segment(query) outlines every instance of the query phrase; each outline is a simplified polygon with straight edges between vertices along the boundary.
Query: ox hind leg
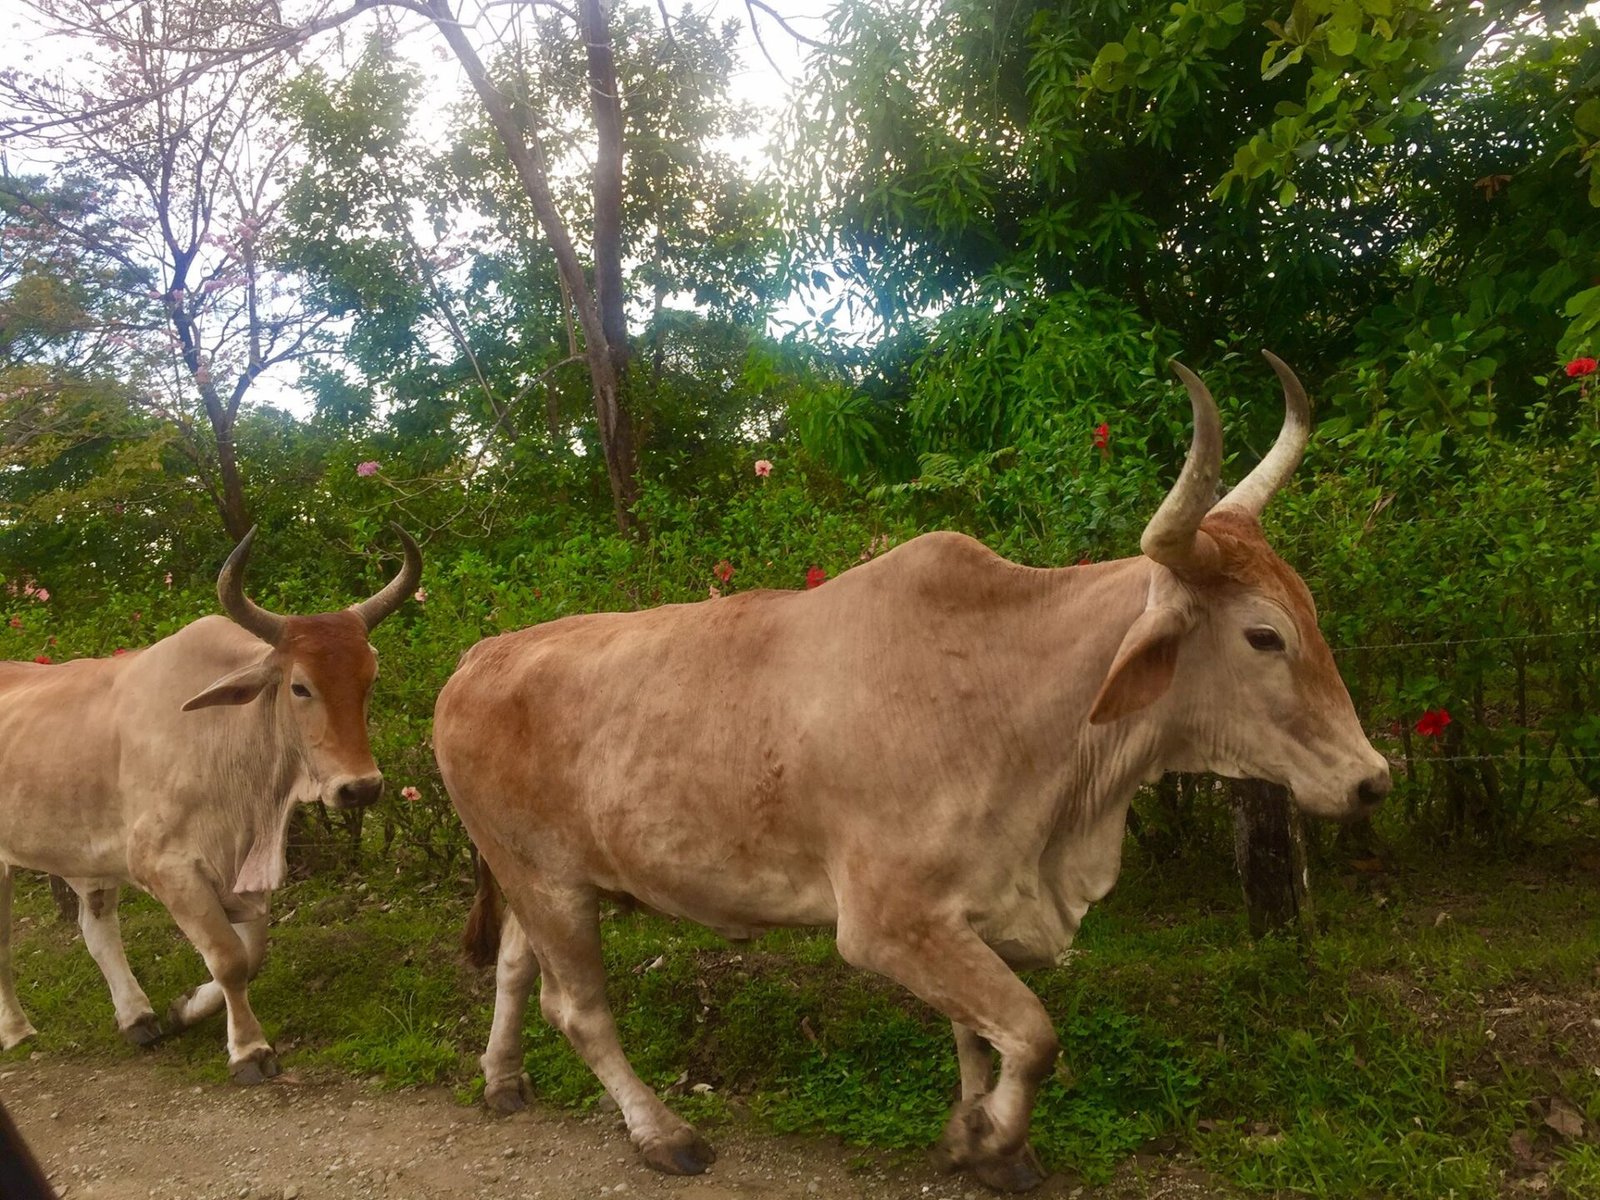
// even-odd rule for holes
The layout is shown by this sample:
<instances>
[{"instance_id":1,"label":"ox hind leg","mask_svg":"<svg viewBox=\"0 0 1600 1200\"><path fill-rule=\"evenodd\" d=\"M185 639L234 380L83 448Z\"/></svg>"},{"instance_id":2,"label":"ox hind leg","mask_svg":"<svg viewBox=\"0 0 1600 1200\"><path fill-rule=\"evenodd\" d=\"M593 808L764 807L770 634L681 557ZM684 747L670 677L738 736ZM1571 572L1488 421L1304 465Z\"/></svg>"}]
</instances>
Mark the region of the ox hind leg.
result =
<instances>
[{"instance_id":1,"label":"ox hind leg","mask_svg":"<svg viewBox=\"0 0 1600 1200\"><path fill-rule=\"evenodd\" d=\"M540 972L538 962L515 914L507 912L500 931L500 944L496 966L496 993L491 1032L485 1052L480 1061L485 1080L485 1102L495 1113L508 1114L522 1110L531 1095L531 1084L523 1069L521 1027L534 980Z\"/></svg>"},{"instance_id":2,"label":"ox hind leg","mask_svg":"<svg viewBox=\"0 0 1600 1200\"><path fill-rule=\"evenodd\" d=\"M0 862L0 1050L10 1050L36 1033L23 1011L15 990L12 960L12 917L13 869L9 864Z\"/></svg>"},{"instance_id":3,"label":"ox hind leg","mask_svg":"<svg viewBox=\"0 0 1600 1200\"><path fill-rule=\"evenodd\" d=\"M993 1085L994 1056L991 1044L975 1031L957 1021L951 1021L956 1044L961 1084L961 1101L976 1101L989 1092Z\"/></svg>"},{"instance_id":4,"label":"ox hind leg","mask_svg":"<svg viewBox=\"0 0 1600 1200\"><path fill-rule=\"evenodd\" d=\"M144 866L139 879L168 910L179 927L201 955L224 1002L227 1014L227 1041L230 1077L238 1084L258 1084L280 1072L279 1064L248 1001L247 986L251 973L251 950L232 924L214 887L193 865L167 859ZM186 1010L205 987L187 999Z\"/></svg>"},{"instance_id":5,"label":"ox hind leg","mask_svg":"<svg viewBox=\"0 0 1600 1200\"><path fill-rule=\"evenodd\" d=\"M963 1098L954 1109L941 1141L941 1155L950 1168L969 1168L987 1185L1005 1191L1026 1191L1043 1181L1043 1172L1027 1141L1034 1101L1059 1052L1059 1042L1041 1002L1004 963L961 919L916 912L891 912L877 902L857 906L841 905L837 946L846 960L895 980L952 1019L962 1062ZM989 1061L983 1043L1002 1056L998 1081L988 1089Z\"/></svg>"},{"instance_id":6,"label":"ox hind leg","mask_svg":"<svg viewBox=\"0 0 1600 1200\"><path fill-rule=\"evenodd\" d=\"M90 880L68 879L67 883L78 896L78 921L85 944L105 979L111 994L118 1028L125 1040L136 1046L149 1046L161 1036L161 1030L149 1000L132 972L127 960L118 917L119 887L95 887Z\"/></svg>"},{"instance_id":7,"label":"ox hind leg","mask_svg":"<svg viewBox=\"0 0 1600 1200\"><path fill-rule=\"evenodd\" d=\"M670 1174L699 1174L715 1160L715 1153L693 1127L675 1114L639 1079L624 1055L606 993L596 894L591 891L519 892L510 892L518 920L539 965L541 976L540 1006L547 1019L565 1035L620 1108L632 1140L648 1167Z\"/></svg>"}]
</instances>

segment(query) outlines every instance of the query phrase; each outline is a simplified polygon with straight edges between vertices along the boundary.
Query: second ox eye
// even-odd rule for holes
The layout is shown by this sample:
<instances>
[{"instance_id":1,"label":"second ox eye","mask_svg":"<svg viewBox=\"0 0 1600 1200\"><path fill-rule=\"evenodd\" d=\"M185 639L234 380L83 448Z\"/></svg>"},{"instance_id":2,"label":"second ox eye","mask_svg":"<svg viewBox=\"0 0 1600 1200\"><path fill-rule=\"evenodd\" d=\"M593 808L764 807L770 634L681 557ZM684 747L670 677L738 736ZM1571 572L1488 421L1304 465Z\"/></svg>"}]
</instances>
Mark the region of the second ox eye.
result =
<instances>
[{"instance_id":1,"label":"second ox eye","mask_svg":"<svg viewBox=\"0 0 1600 1200\"><path fill-rule=\"evenodd\" d=\"M291 691L294 696L301 698L310 698L312 693L308 687L303 684L296 682L291 685Z\"/></svg>"}]
</instances>

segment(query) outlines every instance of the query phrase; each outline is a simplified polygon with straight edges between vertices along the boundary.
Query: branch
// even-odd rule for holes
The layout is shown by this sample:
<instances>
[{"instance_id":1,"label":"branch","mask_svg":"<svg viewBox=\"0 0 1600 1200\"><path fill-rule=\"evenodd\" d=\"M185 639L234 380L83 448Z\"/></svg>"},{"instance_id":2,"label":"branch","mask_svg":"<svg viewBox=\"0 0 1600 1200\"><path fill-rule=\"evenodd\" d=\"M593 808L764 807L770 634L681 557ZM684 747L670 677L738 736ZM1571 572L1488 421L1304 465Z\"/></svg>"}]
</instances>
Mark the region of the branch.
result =
<instances>
[{"instance_id":1,"label":"branch","mask_svg":"<svg viewBox=\"0 0 1600 1200\"><path fill-rule=\"evenodd\" d=\"M836 48L815 40L801 33L792 27L787 20L762 0L744 0L750 16L753 30L756 25L755 10L759 10L769 16L787 33L797 41L830 54L842 53ZM759 44L760 37L758 31L756 35Z\"/></svg>"}]
</instances>

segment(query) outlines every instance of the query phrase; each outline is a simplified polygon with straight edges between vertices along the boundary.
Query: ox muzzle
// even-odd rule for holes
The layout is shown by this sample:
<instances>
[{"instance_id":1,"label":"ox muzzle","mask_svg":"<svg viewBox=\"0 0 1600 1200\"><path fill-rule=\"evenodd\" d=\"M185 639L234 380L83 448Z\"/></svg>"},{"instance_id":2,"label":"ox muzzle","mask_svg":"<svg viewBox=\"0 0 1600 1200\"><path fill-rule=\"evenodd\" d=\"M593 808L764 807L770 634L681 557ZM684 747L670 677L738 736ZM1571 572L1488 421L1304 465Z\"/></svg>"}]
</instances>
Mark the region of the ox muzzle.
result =
<instances>
[{"instance_id":1,"label":"ox muzzle","mask_svg":"<svg viewBox=\"0 0 1600 1200\"><path fill-rule=\"evenodd\" d=\"M381 773L356 777L345 777L331 781L324 795L324 803L329 809L344 810L360 809L375 803L383 794L384 780Z\"/></svg>"}]
</instances>

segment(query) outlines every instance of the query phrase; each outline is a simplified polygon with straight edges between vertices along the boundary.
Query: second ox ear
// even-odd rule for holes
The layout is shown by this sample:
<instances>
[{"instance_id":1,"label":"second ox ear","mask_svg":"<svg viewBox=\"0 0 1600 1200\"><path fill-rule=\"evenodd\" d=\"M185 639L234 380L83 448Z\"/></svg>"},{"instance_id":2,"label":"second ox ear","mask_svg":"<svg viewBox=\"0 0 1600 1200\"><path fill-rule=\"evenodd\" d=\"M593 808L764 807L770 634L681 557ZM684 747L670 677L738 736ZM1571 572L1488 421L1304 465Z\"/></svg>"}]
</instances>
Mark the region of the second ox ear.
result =
<instances>
[{"instance_id":1,"label":"second ox ear","mask_svg":"<svg viewBox=\"0 0 1600 1200\"><path fill-rule=\"evenodd\" d=\"M260 661L219 678L208 687L187 701L182 707L182 711L190 711L202 708L223 705L242 705L252 702L266 686L277 681L281 673L281 667L270 654Z\"/></svg>"},{"instance_id":2,"label":"second ox ear","mask_svg":"<svg viewBox=\"0 0 1600 1200\"><path fill-rule=\"evenodd\" d=\"M1194 625L1193 615L1187 607L1157 605L1148 608L1137 618L1125 636L1090 711L1089 722L1097 725L1115 721L1143 709L1161 697L1171 684L1175 668L1179 641Z\"/></svg>"}]
</instances>

